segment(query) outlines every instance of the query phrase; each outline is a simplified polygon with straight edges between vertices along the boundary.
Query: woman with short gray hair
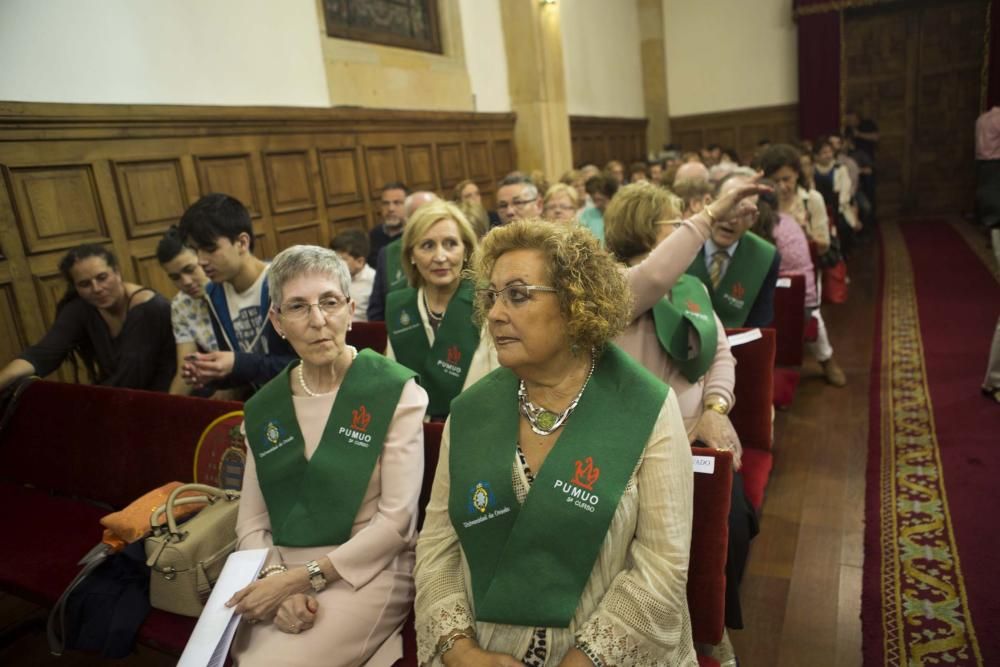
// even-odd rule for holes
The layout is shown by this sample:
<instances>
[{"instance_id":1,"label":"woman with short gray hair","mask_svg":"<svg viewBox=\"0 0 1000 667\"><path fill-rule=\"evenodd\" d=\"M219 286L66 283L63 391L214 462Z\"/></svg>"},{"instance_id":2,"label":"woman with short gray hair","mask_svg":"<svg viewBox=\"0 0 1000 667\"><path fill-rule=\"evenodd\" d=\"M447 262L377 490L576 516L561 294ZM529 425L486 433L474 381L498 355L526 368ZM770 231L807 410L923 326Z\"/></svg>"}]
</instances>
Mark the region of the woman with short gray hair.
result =
<instances>
[{"instance_id":1,"label":"woman with short gray hair","mask_svg":"<svg viewBox=\"0 0 1000 667\"><path fill-rule=\"evenodd\" d=\"M235 594L228 603L243 620L231 651L236 665L390 665L403 655L399 630L411 607L414 594L412 573L423 456L423 418L428 402L427 393L414 382L415 373L371 350L358 351L345 343L355 307L349 296L350 274L345 264L333 251L314 246L293 246L280 253L269 267L270 321L300 356L245 403L244 433L249 450L236 529L239 549L267 548L270 552L259 579Z\"/></svg>"}]
</instances>

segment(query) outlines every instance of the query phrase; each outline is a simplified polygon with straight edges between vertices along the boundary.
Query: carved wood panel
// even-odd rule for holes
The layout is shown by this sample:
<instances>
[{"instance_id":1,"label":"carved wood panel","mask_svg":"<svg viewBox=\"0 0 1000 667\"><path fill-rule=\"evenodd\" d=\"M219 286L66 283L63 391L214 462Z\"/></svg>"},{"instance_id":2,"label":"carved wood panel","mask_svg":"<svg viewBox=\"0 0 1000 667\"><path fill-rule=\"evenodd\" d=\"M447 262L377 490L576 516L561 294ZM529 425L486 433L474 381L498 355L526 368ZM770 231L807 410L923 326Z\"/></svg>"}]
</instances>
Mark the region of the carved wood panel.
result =
<instances>
[{"instance_id":1,"label":"carved wood panel","mask_svg":"<svg viewBox=\"0 0 1000 667\"><path fill-rule=\"evenodd\" d=\"M437 149L440 168L441 186L446 190L452 188L459 182L464 179L468 171L464 163L461 143L448 143L446 144L438 144Z\"/></svg>"},{"instance_id":2,"label":"carved wood panel","mask_svg":"<svg viewBox=\"0 0 1000 667\"><path fill-rule=\"evenodd\" d=\"M403 145L406 178L405 181L412 191L421 190L436 190L437 186L434 171L433 157L430 143L419 145Z\"/></svg>"},{"instance_id":3,"label":"carved wood panel","mask_svg":"<svg viewBox=\"0 0 1000 667\"><path fill-rule=\"evenodd\" d=\"M485 182L491 180L488 143L485 141L471 141L466 143L466 147L468 158L468 172L469 178L478 182Z\"/></svg>"},{"instance_id":4,"label":"carved wood panel","mask_svg":"<svg viewBox=\"0 0 1000 667\"><path fill-rule=\"evenodd\" d=\"M268 191L272 213L281 214L316 209L316 204L309 174L308 157L306 151L295 151L280 153L264 153L264 161Z\"/></svg>"},{"instance_id":5,"label":"carved wood panel","mask_svg":"<svg viewBox=\"0 0 1000 667\"><path fill-rule=\"evenodd\" d=\"M626 162L646 159L645 141L647 120L643 119L609 118L570 116L570 130L574 165L578 167L588 164L595 164L602 167L612 158Z\"/></svg>"},{"instance_id":6,"label":"carved wood panel","mask_svg":"<svg viewBox=\"0 0 1000 667\"><path fill-rule=\"evenodd\" d=\"M5 365L17 356L26 345L27 341L23 328L15 295L11 284L0 285L0 365Z\"/></svg>"},{"instance_id":7,"label":"carved wood panel","mask_svg":"<svg viewBox=\"0 0 1000 667\"><path fill-rule=\"evenodd\" d=\"M178 222L188 204L180 160L176 157L160 160L114 161L112 165L128 236L132 238L164 233L169 226Z\"/></svg>"},{"instance_id":8,"label":"carved wood panel","mask_svg":"<svg viewBox=\"0 0 1000 667\"><path fill-rule=\"evenodd\" d=\"M252 160L249 154L240 155L194 156L202 195L215 192L226 193L236 198L246 206L252 218L261 217L261 207L253 174Z\"/></svg>"},{"instance_id":9,"label":"carved wood panel","mask_svg":"<svg viewBox=\"0 0 1000 667\"><path fill-rule=\"evenodd\" d=\"M328 206L362 201L362 181L358 164L358 151L353 148L320 151L319 157L325 201Z\"/></svg>"},{"instance_id":10,"label":"carved wood panel","mask_svg":"<svg viewBox=\"0 0 1000 667\"><path fill-rule=\"evenodd\" d=\"M280 247L285 248L295 245L323 245L318 225L307 225L301 227L289 229L282 229L278 231L278 240Z\"/></svg>"},{"instance_id":11,"label":"carved wood panel","mask_svg":"<svg viewBox=\"0 0 1000 667\"><path fill-rule=\"evenodd\" d=\"M365 148L365 152L368 176L370 198L374 200L380 198L382 186L387 183L397 181L405 181L398 160L398 146L392 146L369 146Z\"/></svg>"},{"instance_id":12,"label":"carved wood panel","mask_svg":"<svg viewBox=\"0 0 1000 667\"><path fill-rule=\"evenodd\" d=\"M684 151L697 151L702 147L712 144L735 149L743 162L749 162L757 148L758 142L766 138L773 143L782 142L798 143L798 113L797 105L752 108L726 112L670 118L670 142L680 145Z\"/></svg>"},{"instance_id":13,"label":"carved wood panel","mask_svg":"<svg viewBox=\"0 0 1000 667\"><path fill-rule=\"evenodd\" d=\"M55 167L23 168L11 169L15 202L20 213L19 225L25 238L26 250L29 254L66 249L84 242L106 242L109 238L92 167L87 164Z\"/></svg>"},{"instance_id":14,"label":"carved wood panel","mask_svg":"<svg viewBox=\"0 0 1000 667\"><path fill-rule=\"evenodd\" d=\"M987 4L982 0L958 0L947 3L898 4L848 11L845 17L846 104L879 124L879 139L876 158L877 198L880 217L910 212L931 213L953 213L967 209L973 199L975 177L973 160L974 138L972 130L978 112L980 71L983 61L983 28Z\"/></svg>"},{"instance_id":15,"label":"carved wood panel","mask_svg":"<svg viewBox=\"0 0 1000 667\"><path fill-rule=\"evenodd\" d=\"M514 170L515 160L514 161L513 143L509 140L493 142L493 161L495 180L500 181L509 173Z\"/></svg>"},{"instance_id":16,"label":"carved wood panel","mask_svg":"<svg viewBox=\"0 0 1000 667\"><path fill-rule=\"evenodd\" d=\"M331 240L337 235L350 229L359 229L366 232L368 231L367 217L362 216L351 218L342 218L330 223L330 236Z\"/></svg>"}]
</instances>

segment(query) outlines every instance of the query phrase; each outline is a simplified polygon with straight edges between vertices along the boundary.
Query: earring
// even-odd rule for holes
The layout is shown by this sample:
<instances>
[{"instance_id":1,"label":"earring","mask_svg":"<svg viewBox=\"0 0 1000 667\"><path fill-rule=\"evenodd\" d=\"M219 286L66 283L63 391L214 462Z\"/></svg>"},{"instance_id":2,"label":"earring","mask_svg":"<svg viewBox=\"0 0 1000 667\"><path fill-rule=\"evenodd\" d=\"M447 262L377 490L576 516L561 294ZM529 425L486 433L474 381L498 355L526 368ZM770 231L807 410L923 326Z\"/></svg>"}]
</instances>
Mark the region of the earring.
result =
<instances>
[{"instance_id":1,"label":"earring","mask_svg":"<svg viewBox=\"0 0 1000 667\"><path fill-rule=\"evenodd\" d=\"M347 331L351 331L352 329L352 324L353 323L349 322L347 327Z\"/></svg>"}]
</instances>

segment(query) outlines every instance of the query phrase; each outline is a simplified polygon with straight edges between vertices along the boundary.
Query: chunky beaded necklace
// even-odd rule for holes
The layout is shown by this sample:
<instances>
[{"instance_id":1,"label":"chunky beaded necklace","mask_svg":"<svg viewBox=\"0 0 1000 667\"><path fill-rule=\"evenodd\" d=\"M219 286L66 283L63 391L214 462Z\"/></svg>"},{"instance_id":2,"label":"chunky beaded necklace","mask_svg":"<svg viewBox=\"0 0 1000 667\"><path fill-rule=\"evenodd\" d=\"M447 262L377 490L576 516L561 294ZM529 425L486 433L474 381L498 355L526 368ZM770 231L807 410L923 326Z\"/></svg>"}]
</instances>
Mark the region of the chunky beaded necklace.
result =
<instances>
[{"instance_id":1,"label":"chunky beaded necklace","mask_svg":"<svg viewBox=\"0 0 1000 667\"><path fill-rule=\"evenodd\" d=\"M535 406L528 398L524 380L519 381L518 400L521 413L526 417L533 432L542 436L550 435L562 426L576 408L594 372L596 357L592 349L590 370L583 384L571 403L561 412L557 414L544 408Z\"/></svg>"}]
</instances>

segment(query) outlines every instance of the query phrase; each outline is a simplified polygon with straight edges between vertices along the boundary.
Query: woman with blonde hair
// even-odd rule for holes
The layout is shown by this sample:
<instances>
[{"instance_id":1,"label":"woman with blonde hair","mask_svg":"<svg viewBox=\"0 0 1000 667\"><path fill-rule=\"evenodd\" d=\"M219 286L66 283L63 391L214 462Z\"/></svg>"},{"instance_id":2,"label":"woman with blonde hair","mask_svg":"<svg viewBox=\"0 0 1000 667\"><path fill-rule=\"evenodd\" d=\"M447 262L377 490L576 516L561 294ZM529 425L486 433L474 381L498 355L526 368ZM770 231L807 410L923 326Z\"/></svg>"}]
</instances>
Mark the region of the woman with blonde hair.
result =
<instances>
[{"instance_id":1,"label":"woman with blonde hair","mask_svg":"<svg viewBox=\"0 0 1000 667\"><path fill-rule=\"evenodd\" d=\"M638 272L630 284L635 303L629 325L616 341L625 351L673 390L679 403L689 441L713 448L732 451L737 471L740 464L741 447L737 433L727 416L734 402L735 363L723 324L713 310L711 297L699 278L683 274L669 284ZM656 250L684 224L679 218L684 202L674 194L652 184L634 184L622 188L609 205L605 214L607 248L629 267L636 267L648 258L673 264L682 270L690 263L691 256L678 254L655 257ZM756 517L743 492L742 476L735 472L730 515L727 568L726 620L728 627L743 628L738 589L748 554L749 542L757 532ZM733 651L727 636L721 646L711 649L725 666ZM713 214L721 217L719 203L714 203Z\"/></svg>"},{"instance_id":2,"label":"woman with blonde hair","mask_svg":"<svg viewBox=\"0 0 1000 667\"><path fill-rule=\"evenodd\" d=\"M453 190L451 201L460 205L464 202L473 202L481 205L481 194L477 184L473 180L467 179L456 184Z\"/></svg>"},{"instance_id":3,"label":"woman with blonde hair","mask_svg":"<svg viewBox=\"0 0 1000 667\"><path fill-rule=\"evenodd\" d=\"M429 396L428 417L441 420L448 415L451 400L465 388L470 377L479 377L495 365L495 353L472 321L473 305L473 285L462 278L462 273L477 245L476 233L455 203L436 201L419 208L408 221L402 238L401 263L410 287L393 291L387 296L386 317L388 340L386 355L418 373Z\"/></svg>"},{"instance_id":4,"label":"woman with blonde hair","mask_svg":"<svg viewBox=\"0 0 1000 667\"><path fill-rule=\"evenodd\" d=\"M558 183L548 188L543 199L543 217L547 220L566 224L575 222L577 213L580 207L576 190L569 185Z\"/></svg>"},{"instance_id":5,"label":"woman with blonde hair","mask_svg":"<svg viewBox=\"0 0 1000 667\"><path fill-rule=\"evenodd\" d=\"M686 598L693 492L690 452L674 393L610 342L627 325L631 308L627 280L591 234L580 226L520 219L489 233L472 262L477 289L476 311L497 348L500 367L457 397L444 432L431 499L418 545L415 612L419 664L454 665L696 665Z\"/></svg>"}]
</instances>

